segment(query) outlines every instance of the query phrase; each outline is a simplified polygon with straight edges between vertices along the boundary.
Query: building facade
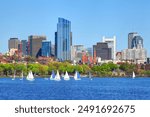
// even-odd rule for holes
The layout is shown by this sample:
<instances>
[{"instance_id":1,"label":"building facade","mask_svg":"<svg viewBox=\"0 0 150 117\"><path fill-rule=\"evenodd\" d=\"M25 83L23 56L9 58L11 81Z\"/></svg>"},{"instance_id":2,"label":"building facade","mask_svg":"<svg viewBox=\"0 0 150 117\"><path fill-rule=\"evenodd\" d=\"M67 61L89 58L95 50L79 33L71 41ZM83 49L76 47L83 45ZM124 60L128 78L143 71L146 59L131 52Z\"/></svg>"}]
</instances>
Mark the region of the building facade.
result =
<instances>
[{"instance_id":1,"label":"building facade","mask_svg":"<svg viewBox=\"0 0 150 117\"><path fill-rule=\"evenodd\" d=\"M71 46L71 60L74 61L75 60L77 62L82 61L82 56L84 51L85 53L85 50L84 45L73 45L75 46Z\"/></svg>"},{"instance_id":2,"label":"building facade","mask_svg":"<svg viewBox=\"0 0 150 117\"><path fill-rule=\"evenodd\" d=\"M132 32L128 34L128 49L132 49L132 41L134 37L138 35L138 33L136 32Z\"/></svg>"},{"instance_id":3,"label":"building facade","mask_svg":"<svg viewBox=\"0 0 150 117\"><path fill-rule=\"evenodd\" d=\"M33 57L37 57L41 56L41 55L42 41L45 40L46 40L46 36L34 36L32 35L28 37L28 49L29 55Z\"/></svg>"},{"instance_id":4,"label":"building facade","mask_svg":"<svg viewBox=\"0 0 150 117\"><path fill-rule=\"evenodd\" d=\"M128 49L139 48L143 48L143 38L136 32L131 32L133 33L129 33L128 36Z\"/></svg>"},{"instance_id":5,"label":"building facade","mask_svg":"<svg viewBox=\"0 0 150 117\"><path fill-rule=\"evenodd\" d=\"M28 43L27 40L21 40L22 48L22 54L23 56L27 56L28 55L27 50Z\"/></svg>"},{"instance_id":6,"label":"building facade","mask_svg":"<svg viewBox=\"0 0 150 117\"><path fill-rule=\"evenodd\" d=\"M102 41L108 44L108 47L111 48L111 58L112 60L116 60L116 36L115 36L112 38L107 38L104 36L103 35L103 40Z\"/></svg>"},{"instance_id":7,"label":"building facade","mask_svg":"<svg viewBox=\"0 0 150 117\"><path fill-rule=\"evenodd\" d=\"M137 48L138 49L143 48L143 38L140 36L135 36L132 40L131 46L132 50L133 48Z\"/></svg>"},{"instance_id":8,"label":"building facade","mask_svg":"<svg viewBox=\"0 0 150 117\"><path fill-rule=\"evenodd\" d=\"M71 26L71 22L63 18L58 18L57 31L56 33L55 31L55 50L56 58L61 61L67 60L71 60L71 53L72 39Z\"/></svg>"},{"instance_id":9,"label":"building facade","mask_svg":"<svg viewBox=\"0 0 150 117\"><path fill-rule=\"evenodd\" d=\"M18 51L18 44L20 44L20 42L18 38L10 38L8 41L8 45L9 51L12 49L17 49Z\"/></svg>"},{"instance_id":10,"label":"building facade","mask_svg":"<svg viewBox=\"0 0 150 117\"><path fill-rule=\"evenodd\" d=\"M147 51L143 48L144 49L139 49L133 48L135 49L126 49L122 51L122 60L127 61L128 61L140 64L141 63L145 63L147 59Z\"/></svg>"},{"instance_id":11,"label":"building facade","mask_svg":"<svg viewBox=\"0 0 150 117\"><path fill-rule=\"evenodd\" d=\"M111 48L108 47L108 43L100 42L95 45L93 45L93 54L95 59L95 55L98 59L100 56L101 60L111 60L112 54L111 56L112 51L111 53Z\"/></svg>"},{"instance_id":12,"label":"building facade","mask_svg":"<svg viewBox=\"0 0 150 117\"><path fill-rule=\"evenodd\" d=\"M51 42L49 41L42 41L42 56L45 57L50 57L51 55Z\"/></svg>"}]
</instances>

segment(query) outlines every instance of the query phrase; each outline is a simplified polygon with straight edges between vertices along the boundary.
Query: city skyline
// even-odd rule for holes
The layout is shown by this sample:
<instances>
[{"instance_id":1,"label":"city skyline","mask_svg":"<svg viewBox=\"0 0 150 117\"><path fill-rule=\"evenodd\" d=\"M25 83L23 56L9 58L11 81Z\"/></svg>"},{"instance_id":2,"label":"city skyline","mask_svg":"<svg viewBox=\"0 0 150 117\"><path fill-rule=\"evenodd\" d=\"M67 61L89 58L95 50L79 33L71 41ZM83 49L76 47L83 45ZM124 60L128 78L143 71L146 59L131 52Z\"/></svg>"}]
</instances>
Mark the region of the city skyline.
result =
<instances>
[{"instance_id":1,"label":"city skyline","mask_svg":"<svg viewBox=\"0 0 150 117\"><path fill-rule=\"evenodd\" d=\"M77 1L67 2L67 0L61 1L62 4L59 5L60 0L53 1L45 0L37 0L36 3L32 0L32 1L27 0L25 1L21 1L17 0L11 1L5 0L7 1L1 1L0 8L1 19L0 20L0 37L1 41L0 46L1 51L0 52L4 52L8 51L7 41L12 37L16 37L22 40L27 40L29 35L46 35L48 40L50 40L54 44L55 35L53 34L57 31L56 26L58 17L62 17L68 19L72 22L73 41L73 45L79 44L83 44L87 47L91 47L96 43L101 41L103 36L111 37L116 34L117 40L117 52L129 47L128 46L128 33L133 32L137 32L141 35L144 40L144 46L148 51L148 56L150 48L148 44L149 37L150 23L149 25L150 18L147 14L150 12L149 7L149 1L134 1L136 0L128 1L130 0L124 1L119 1L115 0L111 1L105 0L86 1L85 0L81 1Z\"/></svg>"}]
</instances>

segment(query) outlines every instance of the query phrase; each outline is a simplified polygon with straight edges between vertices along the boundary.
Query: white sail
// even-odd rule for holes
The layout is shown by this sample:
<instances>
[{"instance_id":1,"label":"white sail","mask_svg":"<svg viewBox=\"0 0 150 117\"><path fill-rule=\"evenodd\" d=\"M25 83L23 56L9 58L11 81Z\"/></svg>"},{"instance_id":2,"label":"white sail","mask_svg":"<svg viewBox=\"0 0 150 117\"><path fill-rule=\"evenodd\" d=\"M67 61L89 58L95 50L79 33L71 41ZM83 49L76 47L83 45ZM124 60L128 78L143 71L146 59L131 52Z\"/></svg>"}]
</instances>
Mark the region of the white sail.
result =
<instances>
[{"instance_id":1,"label":"white sail","mask_svg":"<svg viewBox=\"0 0 150 117\"><path fill-rule=\"evenodd\" d=\"M64 78L64 80L70 80L70 78L67 71L66 72Z\"/></svg>"},{"instance_id":2,"label":"white sail","mask_svg":"<svg viewBox=\"0 0 150 117\"><path fill-rule=\"evenodd\" d=\"M30 81L33 81L34 79L34 77L32 71L29 71L29 72L26 79Z\"/></svg>"},{"instance_id":3,"label":"white sail","mask_svg":"<svg viewBox=\"0 0 150 117\"><path fill-rule=\"evenodd\" d=\"M50 77L50 80L54 80L55 76L55 73L53 69Z\"/></svg>"},{"instance_id":4,"label":"white sail","mask_svg":"<svg viewBox=\"0 0 150 117\"><path fill-rule=\"evenodd\" d=\"M134 79L135 78L135 74L133 70L132 78Z\"/></svg>"},{"instance_id":5,"label":"white sail","mask_svg":"<svg viewBox=\"0 0 150 117\"><path fill-rule=\"evenodd\" d=\"M76 71L74 77L75 80L82 80L80 78L80 74Z\"/></svg>"},{"instance_id":6,"label":"white sail","mask_svg":"<svg viewBox=\"0 0 150 117\"><path fill-rule=\"evenodd\" d=\"M54 80L59 81L61 80L60 77L58 70L57 73L54 79Z\"/></svg>"}]
</instances>

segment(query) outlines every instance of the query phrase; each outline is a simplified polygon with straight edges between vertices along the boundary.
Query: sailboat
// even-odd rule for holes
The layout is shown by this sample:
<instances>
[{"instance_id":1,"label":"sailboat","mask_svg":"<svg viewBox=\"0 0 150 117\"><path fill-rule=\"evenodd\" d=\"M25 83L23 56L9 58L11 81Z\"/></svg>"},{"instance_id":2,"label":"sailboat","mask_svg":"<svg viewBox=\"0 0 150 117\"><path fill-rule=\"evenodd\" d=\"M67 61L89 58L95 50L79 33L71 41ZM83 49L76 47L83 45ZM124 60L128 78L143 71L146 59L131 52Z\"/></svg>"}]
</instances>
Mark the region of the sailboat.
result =
<instances>
[{"instance_id":1,"label":"sailboat","mask_svg":"<svg viewBox=\"0 0 150 117\"><path fill-rule=\"evenodd\" d=\"M54 80L59 81L61 80L60 77L58 70L57 69L57 73L54 79Z\"/></svg>"},{"instance_id":2,"label":"sailboat","mask_svg":"<svg viewBox=\"0 0 150 117\"><path fill-rule=\"evenodd\" d=\"M135 78L135 74L133 70L132 78L134 79Z\"/></svg>"},{"instance_id":3,"label":"sailboat","mask_svg":"<svg viewBox=\"0 0 150 117\"><path fill-rule=\"evenodd\" d=\"M80 77L80 75L78 71L76 71L74 77L75 80L81 80Z\"/></svg>"},{"instance_id":4,"label":"sailboat","mask_svg":"<svg viewBox=\"0 0 150 117\"><path fill-rule=\"evenodd\" d=\"M64 80L70 80L70 78L67 71L66 72L64 78Z\"/></svg>"},{"instance_id":5,"label":"sailboat","mask_svg":"<svg viewBox=\"0 0 150 117\"><path fill-rule=\"evenodd\" d=\"M21 74L21 79L19 80L23 80L24 75L23 77L23 70Z\"/></svg>"},{"instance_id":6,"label":"sailboat","mask_svg":"<svg viewBox=\"0 0 150 117\"><path fill-rule=\"evenodd\" d=\"M35 80L33 75L32 71L29 71L28 75L27 75L26 79L30 81L34 81Z\"/></svg>"},{"instance_id":7,"label":"sailboat","mask_svg":"<svg viewBox=\"0 0 150 117\"><path fill-rule=\"evenodd\" d=\"M50 77L50 80L54 80L55 76L55 73L53 69Z\"/></svg>"},{"instance_id":8,"label":"sailboat","mask_svg":"<svg viewBox=\"0 0 150 117\"><path fill-rule=\"evenodd\" d=\"M14 71L14 74L12 80L15 80L16 76L16 71Z\"/></svg>"},{"instance_id":9,"label":"sailboat","mask_svg":"<svg viewBox=\"0 0 150 117\"><path fill-rule=\"evenodd\" d=\"M93 80L92 77L91 72L89 72L89 77L92 81Z\"/></svg>"},{"instance_id":10,"label":"sailboat","mask_svg":"<svg viewBox=\"0 0 150 117\"><path fill-rule=\"evenodd\" d=\"M92 78L91 72L89 72L89 78Z\"/></svg>"}]
</instances>

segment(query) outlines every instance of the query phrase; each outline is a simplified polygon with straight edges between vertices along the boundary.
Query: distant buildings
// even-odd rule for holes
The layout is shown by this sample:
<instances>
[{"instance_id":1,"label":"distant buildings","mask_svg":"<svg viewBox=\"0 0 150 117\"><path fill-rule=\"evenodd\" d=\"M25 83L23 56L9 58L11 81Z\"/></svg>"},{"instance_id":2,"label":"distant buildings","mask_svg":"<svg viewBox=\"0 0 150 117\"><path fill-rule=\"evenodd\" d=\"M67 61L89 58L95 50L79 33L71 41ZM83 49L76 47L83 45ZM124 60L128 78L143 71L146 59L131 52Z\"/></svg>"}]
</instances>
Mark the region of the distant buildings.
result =
<instances>
[{"instance_id":1,"label":"distant buildings","mask_svg":"<svg viewBox=\"0 0 150 117\"><path fill-rule=\"evenodd\" d=\"M51 42L49 41L44 41L46 40L42 41L42 56L45 57L50 57L51 55Z\"/></svg>"},{"instance_id":2,"label":"distant buildings","mask_svg":"<svg viewBox=\"0 0 150 117\"><path fill-rule=\"evenodd\" d=\"M112 38L106 38L104 35L102 41L107 43L108 44L108 48L111 48L111 58L112 60L116 60L116 36L115 36Z\"/></svg>"},{"instance_id":3,"label":"distant buildings","mask_svg":"<svg viewBox=\"0 0 150 117\"><path fill-rule=\"evenodd\" d=\"M111 48L108 47L108 43L100 42L95 45L93 45L93 55L96 56L98 59L100 56L101 60L111 60L112 59L112 55L111 52L112 54ZM96 54L97 55L95 55L95 54Z\"/></svg>"},{"instance_id":4,"label":"distant buildings","mask_svg":"<svg viewBox=\"0 0 150 117\"><path fill-rule=\"evenodd\" d=\"M10 52L11 49L18 49L18 44L20 44L20 42L18 38L10 38L8 42L8 47Z\"/></svg>"},{"instance_id":5,"label":"distant buildings","mask_svg":"<svg viewBox=\"0 0 150 117\"><path fill-rule=\"evenodd\" d=\"M28 37L28 40L21 40L21 41L17 38L10 38L8 42L9 55L11 56L16 55L19 57L29 56L36 57L44 56L40 58L53 57L54 57L59 61L71 60L73 61L91 64L92 63L97 64L95 63L114 62L114 63L128 61L136 63L145 63L145 62L149 63L150 59L148 58L147 60L147 52L145 48L144 50L143 38L136 32L132 32L128 34L128 49L125 49L120 52L116 52L116 36L109 38L103 36L102 41L103 42L99 42L95 45L93 45L93 48L85 48L84 45L72 45L72 40L71 23L70 21L63 18L58 18L57 28L57 32L55 32L55 44L53 45L50 41L46 41L46 36L42 36L32 35Z\"/></svg>"},{"instance_id":6,"label":"distant buildings","mask_svg":"<svg viewBox=\"0 0 150 117\"><path fill-rule=\"evenodd\" d=\"M77 62L82 61L82 57L83 53L85 50L84 45L73 45L71 48L71 60L74 61L75 60Z\"/></svg>"},{"instance_id":7,"label":"distant buildings","mask_svg":"<svg viewBox=\"0 0 150 117\"><path fill-rule=\"evenodd\" d=\"M86 50L89 56L93 56L93 49L91 48L87 48Z\"/></svg>"},{"instance_id":8,"label":"distant buildings","mask_svg":"<svg viewBox=\"0 0 150 117\"><path fill-rule=\"evenodd\" d=\"M133 33L129 33L128 36L128 49L138 48L140 48L138 47L143 48L143 38L136 32L131 32Z\"/></svg>"},{"instance_id":9,"label":"distant buildings","mask_svg":"<svg viewBox=\"0 0 150 117\"><path fill-rule=\"evenodd\" d=\"M126 61L130 61L131 62L140 64L141 63L145 63L147 59L147 52L144 48L140 49L133 48L135 49L126 49L122 51L122 60Z\"/></svg>"},{"instance_id":10,"label":"distant buildings","mask_svg":"<svg viewBox=\"0 0 150 117\"><path fill-rule=\"evenodd\" d=\"M28 37L29 47L29 55L33 57L36 57L41 56L41 52L42 42L44 40L46 40L46 36L34 36L32 35Z\"/></svg>"},{"instance_id":11,"label":"distant buildings","mask_svg":"<svg viewBox=\"0 0 150 117\"><path fill-rule=\"evenodd\" d=\"M55 50L56 58L61 61L67 60L71 60L71 53L72 39L71 26L71 22L65 19L61 18L59 18L58 21L57 28L57 32L55 32Z\"/></svg>"},{"instance_id":12,"label":"distant buildings","mask_svg":"<svg viewBox=\"0 0 150 117\"><path fill-rule=\"evenodd\" d=\"M116 55L116 60L117 62L121 62L122 60L122 52L117 52Z\"/></svg>"},{"instance_id":13,"label":"distant buildings","mask_svg":"<svg viewBox=\"0 0 150 117\"><path fill-rule=\"evenodd\" d=\"M122 60L127 61L128 61L140 64L141 63L145 63L147 59L147 53L146 49L143 48L143 38L139 35L137 34L139 33L129 33L128 36L128 49L122 50Z\"/></svg>"}]
</instances>

